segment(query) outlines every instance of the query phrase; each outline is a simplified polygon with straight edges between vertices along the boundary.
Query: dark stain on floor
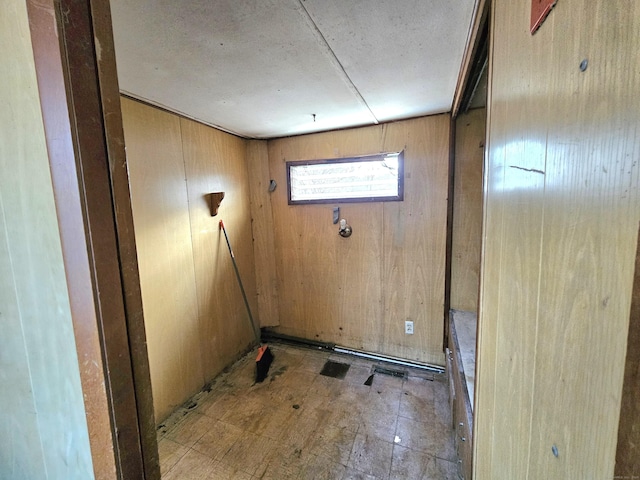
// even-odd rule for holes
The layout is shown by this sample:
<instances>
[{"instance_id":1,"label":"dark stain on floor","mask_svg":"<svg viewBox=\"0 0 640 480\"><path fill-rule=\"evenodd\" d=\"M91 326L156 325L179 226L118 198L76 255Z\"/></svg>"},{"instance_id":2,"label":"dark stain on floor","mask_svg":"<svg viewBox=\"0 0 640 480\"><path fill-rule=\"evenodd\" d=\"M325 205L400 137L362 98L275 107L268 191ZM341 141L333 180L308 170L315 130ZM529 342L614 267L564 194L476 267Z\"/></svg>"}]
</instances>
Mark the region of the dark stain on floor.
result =
<instances>
[{"instance_id":1,"label":"dark stain on floor","mask_svg":"<svg viewBox=\"0 0 640 480\"><path fill-rule=\"evenodd\" d=\"M350 367L350 364L341 363L328 360L324 365L320 373L320 375L338 379L344 379Z\"/></svg>"}]
</instances>

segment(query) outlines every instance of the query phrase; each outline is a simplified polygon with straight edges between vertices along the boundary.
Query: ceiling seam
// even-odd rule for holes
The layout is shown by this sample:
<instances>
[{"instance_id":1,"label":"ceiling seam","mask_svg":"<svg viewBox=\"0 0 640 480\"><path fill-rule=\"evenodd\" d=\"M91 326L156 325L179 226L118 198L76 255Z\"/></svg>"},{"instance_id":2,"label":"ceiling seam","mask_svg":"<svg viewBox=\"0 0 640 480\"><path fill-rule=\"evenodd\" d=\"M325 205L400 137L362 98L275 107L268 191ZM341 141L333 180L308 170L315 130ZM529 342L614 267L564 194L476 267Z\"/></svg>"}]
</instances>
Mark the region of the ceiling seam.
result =
<instances>
[{"instance_id":1,"label":"ceiling seam","mask_svg":"<svg viewBox=\"0 0 640 480\"><path fill-rule=\"evenodd\" d=\"M303 18L306 20L312 31L325 49L333 61L334 65L347 85L361 103L368 111L372 117L375 124L379 124L379 121L369 105L361 93L348 74L332 48L304 5L302 0L298 0Z\"/></svg>"}]
</instances>

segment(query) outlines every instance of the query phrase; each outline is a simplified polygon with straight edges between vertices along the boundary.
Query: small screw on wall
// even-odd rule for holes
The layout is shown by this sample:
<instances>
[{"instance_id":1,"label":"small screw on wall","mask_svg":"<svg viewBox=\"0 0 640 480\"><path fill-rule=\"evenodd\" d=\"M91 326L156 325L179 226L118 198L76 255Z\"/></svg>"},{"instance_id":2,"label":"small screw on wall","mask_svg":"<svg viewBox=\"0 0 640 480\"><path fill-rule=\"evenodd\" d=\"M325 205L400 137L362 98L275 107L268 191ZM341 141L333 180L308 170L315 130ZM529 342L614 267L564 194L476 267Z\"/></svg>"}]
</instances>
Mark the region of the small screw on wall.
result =
<instances>
[{"instance_id":1,"label":"small screw on wall","mask_svg":"<svg viewBox=\"0 0 640 480\"><path fill-rule=\"evenodd\" d=\"M588 66L588 58L587 60L586 58L582 60L580 64L580 71L582 72L586 71L586 70Z\"/></svg>"},{"instance_id":2,"label":"small screw on wall","mask_svg":"<svg viewBox=\"0 0 640 480\"><path fill-rule=\"evenodd\" d=\"M557 458L559 455L558 449L556 445L554 444L551 449L554 456Z\"/></svg>"}]
</instances>

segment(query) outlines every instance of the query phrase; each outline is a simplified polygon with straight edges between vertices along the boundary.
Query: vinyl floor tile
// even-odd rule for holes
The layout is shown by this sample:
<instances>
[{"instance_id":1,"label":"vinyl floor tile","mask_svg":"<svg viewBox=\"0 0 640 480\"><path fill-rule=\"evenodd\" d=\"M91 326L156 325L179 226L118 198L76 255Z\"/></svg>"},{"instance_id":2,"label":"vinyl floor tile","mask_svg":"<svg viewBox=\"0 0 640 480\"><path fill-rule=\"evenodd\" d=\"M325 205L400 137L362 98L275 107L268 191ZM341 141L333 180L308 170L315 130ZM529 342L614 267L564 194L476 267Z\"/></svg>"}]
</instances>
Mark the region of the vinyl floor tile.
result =
<instances>
[{"instance_id":1,"label":"vinyl floor tile","mask_svg":"<svg viewBox=\"0 0 640 480\"><path fill-rule=\"evenodd\" d=\"M379 480L378 477L373 476L357 470L348 466L341 480Z\"/></svg>"},{"instance_id":2,"label":"vinyl floor tile","mask_svg":"<svg viewBox=\"0 0 640 480\"><path fill-rule=\"evenodd\" d=\"M397 444L417 451L421 451L446 460L454 461L456 457L453 438L453 432L448 428L448 424L445 424L441 421L432 417L428 422L423 422L402 417L399 417L396 433L397 439Z\"/></svg>"},{"instance_id":3,"label":"vinyl floor tile","mask_svg":"<svg viewBox=\"0 0 640 480\"><path fill-rule=\"evenodd\" d=\"M423 479L427 472L435 469L436 458L424 452L414 450L394 444L391 470L389 480L399 480L414 479L419 480Z\"/></svg>"},{"instance_id":4,"label":"vinyl floor tile","mask_svg":"<svg viewBox=\"0 0 640 480\"><path fill-rule=\"evenodd\" d=\"M311 458L302 470L300 478L307 480L330 480L341 479L344 475L346 471L346 467L342 464L333 461L321 456L312 456Z\"/></svg>"},{"instance_id":5,"label":"vinyl floor tile","mask_svg":"<svg viewBox=\"0 0 640 480\"><path fill-rule=\"evenodd\" d=\"M324 457L331 461L345 465L347 464L355 441L356 433L344 427L338 427L330 424L326 424L319 427L314 435L310 448L310 452L314 455Z\"/></svg>"},{"instance_id":6,"label":"vinyl floor tile","mask_svg":"<svg viewBox=\"0 0 640 480\"><path fill-rule=\"evenodd\" d=\"M310 456L308 449L299 448L286 443L280 443L274 447L260 469L256 473L256 477L264 480L269 479L277 480L294 479L299 479L303 469L309 460Z\"/></svg>"},{"instance_id":7,"label":"vinyl floor tile","mask_svg":"<svg viewBox=\"0 0 640 480\"><path fill-rule=\"evenodd\" d=\"M161 438L158 442L158 450L160 461L160 465L161 473L164 474L168 472L189 450L189 449L167 438Z\"/></svg>"},{"instance_id":8,"label":"vinyl floor tile","mask_svg":"<svg viewBox=\"0 0 640 480\"><path fill-rule=\"evenodd\" d=\"M262 437L246 431L231 447L222 458L221 462L231 467L235 467L244 472L253 475L263 466L263 462L274 447L274 441L266 437Z\"/></svg>"},{"instance_id":9,"label":"vinyl floor tile","mask_svg":"<svg viewBox=\"0 0 640 480\"><path fill-rule=\"evenodd\" d=\"M172 429L167 432L166 437L186 447L191 447L204 435L211 430L216 421L216 420L197 412L193 412L185 416L182 421L176 424Z\"/></svg>"},{"instance_id":10,"label":"vinyl floor tile","mask_svg":"<svg viewBox=\"0 0 640 480\"><path fill-rule=\"evenodd\" d=\"M390 471L393 447L392 443L384 441L374 436L362 434L358 434L355 440L348 466L367 474L382 478L388 478Z\"/></svg>"},{"instance_id":11,"label":"vinyl floor tile","mask_svg":"<svg viewBox=\"0 0 640 480\"><path fill-rule=\"evenodd\" d=\"M221 460L235 443L241 438L244 432L241 428L217 420L212 426L211 430L206 433L193 445L193 449L200 453L216 460Z\"/></svg>"},{"instance_id":12,"label":"vinyl floor tile","mask_svg":"<svg viewBox=\"0 0 640 480\"><path fill-rule=\"evenodd\" d=\"M201 480L214 478L216 467L218 462L193 450L189 450L166 474L162 473L163 480Z\"/></svg>"},{"instance_id":13,"label":"vinyl floor tile","mask_svg":"<svg viewBox=\"0 0 640 480\"><path fill-rule=\"evenodd\" d=\"M274 480L336 479L387 480L391 479L452 480L457 478L456 463L446 377L409 369L406 379L376 373L370 386L364 385L376 362L326 352L281 345L271 345L275 358L266 380L259 384L255 384L255 363L253 354L249 354L211 382L209 386L179 408L158 427L158 444L163 480L207 479ZM327 359L352 364L344 380L318 375Z\"/></svg>"}]
</instances>

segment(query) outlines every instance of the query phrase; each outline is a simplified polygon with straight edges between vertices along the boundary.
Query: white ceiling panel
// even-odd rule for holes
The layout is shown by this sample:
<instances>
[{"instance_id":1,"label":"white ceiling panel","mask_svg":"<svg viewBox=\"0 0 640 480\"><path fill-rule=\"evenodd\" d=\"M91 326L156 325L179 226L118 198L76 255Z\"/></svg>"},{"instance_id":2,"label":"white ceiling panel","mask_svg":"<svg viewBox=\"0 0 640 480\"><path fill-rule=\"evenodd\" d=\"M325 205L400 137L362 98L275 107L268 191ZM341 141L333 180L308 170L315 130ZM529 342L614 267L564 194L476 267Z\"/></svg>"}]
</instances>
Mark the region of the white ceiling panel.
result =
<instances>
[{"instance_id":1,"label":"white ceiling panel","mask_svg":"<svg viewBox=\"0 0 640 480\"><path fill-rule=\"evenodd\" d=\"M446 111L450 109L471 18L473 0L188 0L111 0L115 44L120 88L124 93L248 138L268 138L362 125Z\"/></svg>"},{"instance_id":2,"label":"white ceiling panel","mask_svg":"<svg viewBox=\"0 0 640 480\"><path fill-rule=\"evenodd\" d=\"M303 4L339 60L347 74L379 121L385 121L450 111L472 15L473 3L467 0L431 1L417 0L380 0L373 2L369 0L306 0Z\"/></svg>"}]
</instances>

